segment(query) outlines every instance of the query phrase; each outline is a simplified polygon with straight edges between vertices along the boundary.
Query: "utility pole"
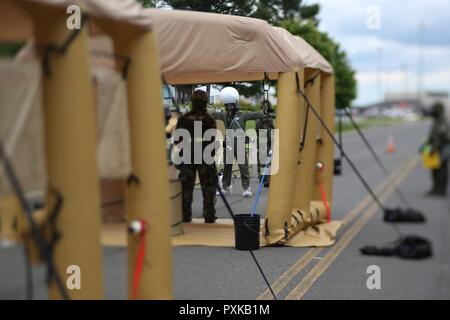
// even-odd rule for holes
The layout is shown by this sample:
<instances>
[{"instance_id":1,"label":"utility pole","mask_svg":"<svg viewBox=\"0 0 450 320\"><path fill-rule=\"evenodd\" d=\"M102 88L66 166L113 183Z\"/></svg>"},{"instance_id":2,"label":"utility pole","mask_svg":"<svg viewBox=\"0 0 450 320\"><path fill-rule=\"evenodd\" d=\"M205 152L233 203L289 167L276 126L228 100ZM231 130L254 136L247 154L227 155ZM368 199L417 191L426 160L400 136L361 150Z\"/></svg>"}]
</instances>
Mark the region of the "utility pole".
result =
<instances>
[{"instance_id":1,"label":"utility pole","mask_svg":"<svg viewBox=\"0 0 450 320\"><path fill-rule=\"evenodd\" d=\"M383 83L383 55L382 57L383 52L381 47L380 46L377 50L377 89L380 101L381 102L385 101L384 100Z\"/></svg>"},{"instance_id":2,"label":"utility pole","mask_svg":"<svg viewBox=\"0 0 450 320\"><path fill-rule=\"evenodd\" d=\"M408 84L407 83L407 65L403 62L402 61L401 68L401 75L402 89L402 93L403 99L406 99L407 97Z\"/></svg>"},{"instance_id":3,"label":"utility pole","mask_svg":"<svg viewBox=\"0 0 450 320\"><path fill-rule=\"evenodd\" d=\"M420 106L422 103L422 96L424 88L423 87L423 76L425 68L425 56L424 45L425 27L426 29L425 23L422 21L420 21L418 27L417 39L418 53L417 78L417 93Z\"/></svg>"}]
</instances>

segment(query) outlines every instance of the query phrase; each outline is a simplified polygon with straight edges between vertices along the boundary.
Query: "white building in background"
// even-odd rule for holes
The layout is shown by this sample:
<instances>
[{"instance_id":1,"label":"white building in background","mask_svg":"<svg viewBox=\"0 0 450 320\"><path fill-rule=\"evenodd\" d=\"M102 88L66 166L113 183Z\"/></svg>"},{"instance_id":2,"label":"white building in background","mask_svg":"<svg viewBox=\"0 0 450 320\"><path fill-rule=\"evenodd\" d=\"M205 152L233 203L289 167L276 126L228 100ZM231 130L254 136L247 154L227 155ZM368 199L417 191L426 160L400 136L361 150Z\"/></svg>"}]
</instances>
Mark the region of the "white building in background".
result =
<instances>
[{"instance_id":1,"label":"white building in background","mask_svg":"<svg viewBox=\"0 0 450 320\"><path fill-rule=\"evenodd\" d=\"M434 104L438 102L443 103L447 110L448 115L449 113L450 115L450 104L449 93L446 91L429 91L421 95L421 100L423 107L424 108L428 109L429 108Z\"/></svg>"},{"instance_id":2,"label":"white building in background","mask_svg":"<svg viewBox=\"0 0 450 320\"><path fill-rule=\"evenodd\" d=\"M395 118L396 117L407 117L411 118L410 114L419 114L428 111L432 105L439 102L445 106L449 120L450 118L450 100L449 93L445 91L427 91L420 94L416 92L387 92L385 95L384 100L373 104L362 106L358 109L359 114L367 116L386 116Z\"/></svg>"},{"instance_id":3,"label":"white building in background","mask_svg":"<svg viewBox=\"0 0 450 320\"><path fill-rule=\"evenodd\" d=\"M447 111L447 115L450 119L450 99L448 91L426 91L419 94L416 92L406 92L402 93L398 92L389 92L385 94L385 99L384 104L388 106L389 105L407 103L415 106L416 110L428 111L434 103L442 103L445 107Z\"/></svg>"},{"instance_id":4,"label":"white building in background","mask_svg":"<svg viewBox=\"0 0 450 320\"><path fill-rule=\"evenodd\" d=\"M416 107L421 108L425 110L429 109L432 105L438 102L442 103L448 109L450 109L450 105L449 92L445 91L427 91L420 94L416 92L386 92L384 102L388 104L395 103L401 103L401 102L414 104Z\"/></svg>"}]
</instances>

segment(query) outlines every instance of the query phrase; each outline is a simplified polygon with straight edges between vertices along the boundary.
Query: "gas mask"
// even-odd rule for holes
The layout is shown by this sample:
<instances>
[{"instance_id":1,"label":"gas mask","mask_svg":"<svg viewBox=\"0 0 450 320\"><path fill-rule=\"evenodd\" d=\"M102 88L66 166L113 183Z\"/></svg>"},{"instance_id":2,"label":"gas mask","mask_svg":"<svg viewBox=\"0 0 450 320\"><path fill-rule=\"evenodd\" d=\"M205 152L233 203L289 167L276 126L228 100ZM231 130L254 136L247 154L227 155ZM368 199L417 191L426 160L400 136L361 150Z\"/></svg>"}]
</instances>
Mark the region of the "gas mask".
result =
<instances>
[{"instance_id":1,"label":"gas mask","mask_svg":"<svg viewBox=\"0 0 450 320\"><path fill-rule=\"evenodd\" d=\"M269 101L265 101L261 103L261 109L265 115L266 114L273 113L274 110L273 110L270 102Z\"/></svg>"},{"instance_id":2,"label":"gas mask","mask_svg":"<svg viewBox=\"0 0 450 320\"><path fill-rule=\"evenodd\" d=\"M238 108L235 103L231 103L229 104L225 104L225 108L228 114L231 115L235 115L238 109Z\"/></svg>"}]
</instances>

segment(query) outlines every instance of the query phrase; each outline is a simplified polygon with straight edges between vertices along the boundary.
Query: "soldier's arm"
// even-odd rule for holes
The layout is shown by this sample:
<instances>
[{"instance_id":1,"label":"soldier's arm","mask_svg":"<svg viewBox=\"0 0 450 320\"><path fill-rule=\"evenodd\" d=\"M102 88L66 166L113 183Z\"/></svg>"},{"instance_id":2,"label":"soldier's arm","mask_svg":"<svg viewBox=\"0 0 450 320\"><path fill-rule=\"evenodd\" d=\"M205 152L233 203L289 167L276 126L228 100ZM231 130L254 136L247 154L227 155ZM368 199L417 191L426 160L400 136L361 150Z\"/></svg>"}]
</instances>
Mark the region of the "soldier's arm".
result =
<instances>
[{"instance_id":1,"label":"soldier's arm","mask_svg":"<svg viewBox=\"0 0 450 320\"><path fill-rule=\"evenodd\" d=\"M244 121L253 120L262 119L266 117L266 115L262 112L243 112L241 116L242 117Z\"/></svg>"},{"instance_id":2,"label":"soldier's arm","mask_svg":"<svg viewBox=\"0 0 450 320\"><path fill-rule=\"evenodd\" d=\"M225 113L223 112L219 112L216 111L209 113L213 119L218 120L225 121Z\"/></svg>"},{"instance_id":3,"label":"soldier's arm","mask_svg":"<svg viewBox=\"0 0 450 320\"><path fill-rule=\"evenodd\" d=\"M254 120L270 118L274 118L276 116L272 113L266 114L262 112L245 112L240 116L242 117L244 122L250 120Z\"/></svg>"}]
</instances>

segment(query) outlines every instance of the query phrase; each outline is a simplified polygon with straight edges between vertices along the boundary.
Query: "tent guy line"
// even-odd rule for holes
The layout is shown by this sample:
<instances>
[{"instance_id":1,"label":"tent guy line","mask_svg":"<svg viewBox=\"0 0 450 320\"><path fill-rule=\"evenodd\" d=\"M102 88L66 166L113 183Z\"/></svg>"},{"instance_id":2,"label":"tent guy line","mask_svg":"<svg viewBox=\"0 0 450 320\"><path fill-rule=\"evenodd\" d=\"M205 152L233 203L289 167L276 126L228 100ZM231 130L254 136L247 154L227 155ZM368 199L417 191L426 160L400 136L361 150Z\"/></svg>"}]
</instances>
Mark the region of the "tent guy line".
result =
<instances>
[{"instance_id":1,"label":"tent guy line","mask_svg":"<svg viewBox=\"0 0 450 320\"><path fill-rule=\"evenodd\" d=\"M276 294L279 294L290 282L297 275L319 254L325 249L323 248L311 248L284 273L272 283L272 288ZM392 180L398 183L405 177L405 173L408 175L417 163L417 158L408 158L391 174L392 175L381 182L376 189L376 193L382 195L384 190L388 187L390 181ZM373 203L372 199L370 195L366 195L354 208L345 215L344 219L344 225L350 224L356 220L363 212L363 211L369 204ZM257 297L257 300L267 300L272 298L271 293L266 289L262 294Z\"/></svg>"},{"instance_id":2,"label":"tent guy line","mask_svg":"<svg viewBox=\"0 0 450 320\"><path fill-rule=\"evenodd\" d=\"M368 210L364 214L361 218L356 221L327 253L299 283L295 287L287 296L285 300L300 300L306 293L329 267L333 262L343 251L354 238L376 214L378 210L376 203L372 203ZM418 164L418 158L414 157L410 162L408 167L396 181L394 184L389 185L388 190L382 195L380 197L383 202L387 200L395 191L395 186L401 183L411 172Z\"/></svg>"}]
</instances>

